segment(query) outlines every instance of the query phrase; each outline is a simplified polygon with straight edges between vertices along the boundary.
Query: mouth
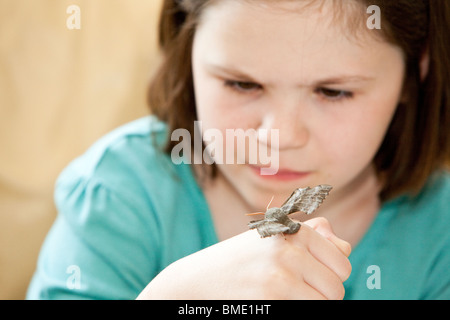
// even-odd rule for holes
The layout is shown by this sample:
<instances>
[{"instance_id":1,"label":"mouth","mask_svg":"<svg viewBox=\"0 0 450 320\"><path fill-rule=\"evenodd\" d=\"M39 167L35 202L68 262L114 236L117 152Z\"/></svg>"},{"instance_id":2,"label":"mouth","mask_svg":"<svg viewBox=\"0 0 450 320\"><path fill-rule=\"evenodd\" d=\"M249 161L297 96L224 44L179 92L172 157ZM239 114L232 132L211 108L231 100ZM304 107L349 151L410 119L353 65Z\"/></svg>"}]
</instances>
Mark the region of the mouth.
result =
<instances>
[{"instance_id":1,"label":"mouth","mask_svg":"<svg viewBox=\"0 0 450 320\"><path fill-rule=\"evenodd\" d=\"M267 180L268 180L291 181L303 179L310 175L312 173L310 172L304 172L296 171L288 169L280 168L275 174L271 175L261 175L261 171L262 167L255 166L253 165L249 165L250 169L257 175L261 178Z\"/></svg>"}]
</instances>

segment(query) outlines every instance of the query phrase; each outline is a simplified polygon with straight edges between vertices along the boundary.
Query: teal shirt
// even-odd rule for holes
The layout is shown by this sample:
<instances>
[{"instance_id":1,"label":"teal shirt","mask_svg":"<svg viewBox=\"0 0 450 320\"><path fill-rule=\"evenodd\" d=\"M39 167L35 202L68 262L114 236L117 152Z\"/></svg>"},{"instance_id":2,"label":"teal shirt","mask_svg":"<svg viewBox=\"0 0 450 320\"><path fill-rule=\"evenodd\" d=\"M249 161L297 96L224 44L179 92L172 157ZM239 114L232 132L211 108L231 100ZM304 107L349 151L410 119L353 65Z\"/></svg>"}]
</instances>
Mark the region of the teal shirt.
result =
<instances>
[{"instance_id":1,"label":"teal shirt","mask_svg":"<svg viewBox=\"0 0 450 320\"><path fill-rule=\"evenodd\" d=\"M188 165L175 165L167 154L155 147L154 139L159 143L165 139L168 130L164 124L149 116L124 125L102 138L82 156L72 162L58 178L55 190L55 202L59 213L43 245L36 270L27 294L27 299L134 299L157 274L172 262L218 242L207 202ZM347 299L450 299L450 215L449 211L450 179L447 173L434 178L416 199L401 197L384 205L368 232L351 254L352 274L345 284Z\"/></svg>"}]
</instances>

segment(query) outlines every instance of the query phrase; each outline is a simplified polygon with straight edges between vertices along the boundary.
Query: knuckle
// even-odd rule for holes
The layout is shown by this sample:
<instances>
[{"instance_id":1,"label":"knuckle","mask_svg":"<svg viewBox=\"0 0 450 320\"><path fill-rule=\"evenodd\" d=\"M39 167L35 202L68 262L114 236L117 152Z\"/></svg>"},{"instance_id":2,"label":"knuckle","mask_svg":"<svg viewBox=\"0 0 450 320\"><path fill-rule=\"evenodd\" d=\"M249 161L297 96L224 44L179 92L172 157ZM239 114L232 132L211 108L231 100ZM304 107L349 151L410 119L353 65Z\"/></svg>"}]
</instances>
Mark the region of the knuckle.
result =
<instances>
[{"instance_id":1,"label":"knuckle","mask_svg":"<svg viewBox=\"0 0 450 320\"><path fill-rule=\"evenodd\" d=\"M330 222L324 217L319 217L315 218L316 220L318 225L326 226L330 226Z\"/></svg>"},{"instance_id":2,"label":"knuckle","mask_svg":"<svg viewBox=\"0 0 450 320\"><path fill-rule=\"evenodd\" d=\"M341 300L344 298L345 294L345 288L342 281L341 281L337 275L334 275L334 276L328 279L328 285L327 289L325 289L324 294L328 300Z\"/></svg>"},{"instance_id":3,"label":"knuckle","mask_svg":"<svg viewBox=\"0 0 450 320\"><path fill-rule=\"evenodd\" d=\"M312 219L305 222L311 229L318 233L322 235L323 237L328 238L334 234L330 223L326 218L322 217L319 217Z\"/></svg>"},{"instance_id":4,"label":"knuckle","mask_svg":"<svg viewBox=\"0 0 450 320\"><path fill-rule=\"evenodd\" d=\"M352 267L350 261L347 259L346 259L342 268L341 268L339 276L342 281L346 281L350 276L352 271Z\"/></svg>"},{"instance_id":5,"label":"knuckle","mask_svg":"<svg viewBox=\"0 0 450 320\"><path fill-rule=\"evenodd\" d=\"M282 262L290 261L294 260L303 259L307 250L307 246L306 246L301 243L296 243L292 241L282 239L276 243L275 242L273 247L271 247L271 257L281 263Z\"/></svg>"},{"instance_id":6,"label":"knuckle","mask_svg":"<svg viewBox=\"0 0 450 320\"><path fill-rule=\"evenodd\" d=\"M313 229L324 229L326 230L331 229L331 225L327 218L322 217L318 217L314 219L313 224Z\"/></svg>"},{"instance_id":7,"label":"knuckle","mask_svg":"<svg viewBox=\"0 0 450 320\"><path fill-rule=\"evenodd\" d=\"M343 251L346 256L349 256L352 250L352 247L350 243L346 241L343 241L342 243L342 247Z\"/></svg>"},{"instance_id":8,"label":"knuckle","mask_svg":"<svg viewBox=\"0 0 450 320\"><path fill-rule=\"evenodd\" d=\"M326 218L322 217L315 217L317 218L313 218L306 221L303 223L305 224L310 227L310 228L315 229L322 227L326 227L330 225L329 221Z\"/></svg>"},{"instance_id":9,"label":"knuckle","mask_svg":"<svg viewBox=\"0 0 450 320\"><path fill-rule=\"evenodd\" d=\"M331 297L331 300L340 300L344 299L345 295L345 288L343 284L341 282L333 291L333 293Z\"/></svg>"}]
</instances>

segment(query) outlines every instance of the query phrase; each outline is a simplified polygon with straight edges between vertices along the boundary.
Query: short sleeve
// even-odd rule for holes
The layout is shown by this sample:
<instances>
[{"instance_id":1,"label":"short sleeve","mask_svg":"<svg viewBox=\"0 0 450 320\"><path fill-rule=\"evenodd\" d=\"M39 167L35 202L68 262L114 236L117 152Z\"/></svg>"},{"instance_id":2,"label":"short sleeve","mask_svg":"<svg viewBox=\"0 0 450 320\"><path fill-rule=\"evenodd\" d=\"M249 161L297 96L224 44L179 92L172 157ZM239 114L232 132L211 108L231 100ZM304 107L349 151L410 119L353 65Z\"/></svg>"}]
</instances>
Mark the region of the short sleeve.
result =
<instances>
[{"instance_id":1,"label":"short sleeve","mask_svg":"<svg viewBox=\"0 0 450 320\"><path fill-rule=\"evenodd\" d=\"M134 299L159 271L159 253L158 230L151 204L144 201L145 197L111 189L110 185L96 179L86 179L73 177L66 173L56 186L55 199L59 214L56 221L48 235L41 251L36 272L29 287L27 299Z\"/></svg>"},{"instance_id":2,"label":"short sleeve","mask_svg":"<svg viewBox=\"0 0 450 320\"><path fill-rule=\"evenodd\" d=\"M189 165L175 165L169 156L161 150L161 144L167 135L165 126L154 118L145 117L124 125L102 137L82 155L70 163L59 176L55 188L55 200L58 216L41 249L36 270L27 294L27 299L134 299L158 273L174 261L218 242L208 206Z\"/></svg>"}]
</instances>

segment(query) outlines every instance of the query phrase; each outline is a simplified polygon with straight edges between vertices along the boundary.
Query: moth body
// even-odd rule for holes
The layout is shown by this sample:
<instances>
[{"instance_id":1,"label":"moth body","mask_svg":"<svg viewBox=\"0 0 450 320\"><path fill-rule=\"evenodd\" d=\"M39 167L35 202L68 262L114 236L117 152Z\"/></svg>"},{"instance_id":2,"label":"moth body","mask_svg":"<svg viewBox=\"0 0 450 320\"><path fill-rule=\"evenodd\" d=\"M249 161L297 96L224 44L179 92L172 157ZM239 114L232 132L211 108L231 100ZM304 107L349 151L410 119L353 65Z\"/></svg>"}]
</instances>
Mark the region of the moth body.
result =
<instances>
[{"instance_id":1,"label":"moth body","mask_svg":"<svg viewBox=\"0 0 450 320\"><path fill-rule=\"evenodd\" d=\"M248 224L250 229L256 229L262 238L269 237L276 234L294 234L299 231L301 224L295 222L288 217L289 214L300 211L309 214L313 213L321 204L328 194L332 187L327 185L320 185L313 188L297 188L280 208L276 207L268 208L264 214L265 218L261 220L252 221Z\"/></svg>"}]
</instances>

